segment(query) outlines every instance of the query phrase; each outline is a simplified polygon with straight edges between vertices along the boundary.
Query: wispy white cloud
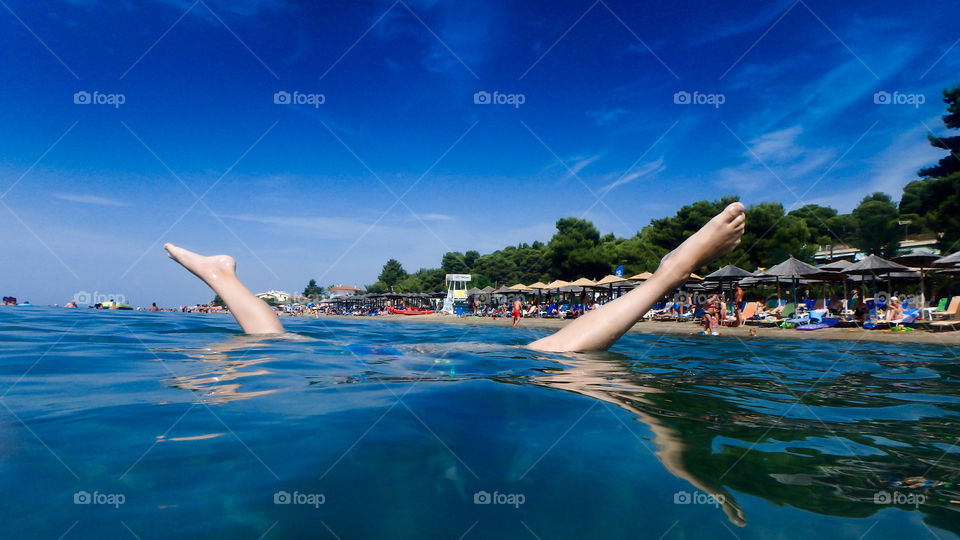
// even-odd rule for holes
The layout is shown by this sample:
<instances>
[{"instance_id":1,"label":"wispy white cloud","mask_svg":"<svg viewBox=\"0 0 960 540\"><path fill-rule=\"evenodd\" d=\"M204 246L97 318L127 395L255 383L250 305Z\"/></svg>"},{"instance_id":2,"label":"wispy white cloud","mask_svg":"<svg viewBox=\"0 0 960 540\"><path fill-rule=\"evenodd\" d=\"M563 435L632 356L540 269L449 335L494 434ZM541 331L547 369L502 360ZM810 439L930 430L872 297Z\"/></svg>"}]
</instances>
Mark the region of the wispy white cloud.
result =
<instances>
[{"instance_id":1,"label":"wispy white cloud","mask_svg":"<svg viewBox=\"0 0 960 540\"><path fill-rule=\"evenodd\" d=\"M765 162L771 162L782 163L793 159L800 155L801 149L797 144L797 138L803 132L803 128L800 124L788 128L764 134L749 141L749 151L744 150L744 156L750 158L754 156Z\"/></svg>"},{"instance_id":2,"label":"wispy white cloud","mask_svg":"<svg viewBox=\"0 0 960 540\"><path fill-rule=\"evenodd\" d=\"M896 200L901 196L904 185L919 178L916 172L923 167L932 165L945 155L944 151L931 146L926 138L927 131L925 126L920 125L895 137L889 145L870 159L871 166L863 176L866 180L853 188L847 187L841 190L831 189L832 194L814 200L810 202L832 206L843 212L849 212L867 195L878 191L889 194ZM933 117L925 122L932 127L938 119Z\"/></svg>"},{"instance_id":3,"label":"wispy white cloud","mask_svg":"<svg viewBox=\"0 0 960 540\"><path fill-rule=\"evenodd\" d=\"M449 221L454 219L453 216L437 213L427 213L423 214L417 214L420 220L427 221Z\"/></svg>"},{"instance_id":4,"label":"wispy white cloud","mask_svg":"<svg viewBox=\"0 0 960 540\"><path fill-rule=\"evenodd\" d=\"M608 108L605 106L597 111L587 111L586 113L587 117L592 119L598 125L602 126L607 125L614 121L617 118L628 112L626 109L619 107Z\"/></svg>"},{"instance_id":5,"label":"wispy white cloud","mask_svg":"<svg viewBox=\"0 0 960 540\"><path fill-rule=\"evenodd\" d=\"M713 25L710 31L702 34L690 42L690 46L697 46L750 32L759 32L757 37L779 18L794 4L797 0L783 0L779 2L770 2L766 9L759 10L753 17L742 21L730 22ZM724 4L715 4L718 9L731 12Z\"/></svg>"},{"instance_id":6,"label":"wispy white cloud","mask_svg":"<svg viewBox=\"0 0 960 540\"><path fill-rule=\"evenodd\" d=\"M572 177L576 175L578 176L582 170L594 162L598 160L601 156L600 154L585 158L576 158L575 163L569 167L568 175L567 176L568 178Z\"/></svg>"},{"instance_id":7,"label":"wispy white cloud","mask_svg":"<svg viewBox=\"0 0 960 540\"><path fill-rule=\"evenodd\" d=\"M622 175L614 181L600 188L599 193L602 197L617 187L630 183L637 179L657 174L665 170L664 157L658 159L650 162L644 163Z\"/></svg>"},{"instance_id":8,"label":"wispy white cloud","mask_svg":"<svg viewBox=\"0 0 960 540\"><path fill-rule=\"evenodd\" d=\"M804 131L803 126L797 125L784 129L762 134L746 142L747 147L742 152L743 161L739 164L721 169L714 173L716 184L731 192L750 193L764 192L772 186L778 194L777 199L782 201L787 208L792 206L797 196L801 196L806 190L805 186L817 180L828 168L837 154L836 149L831 147L806 147L798 140Z\"/></svg>"},{"instance_id":9,"label":"wispy white cloud","mask_svg":"<svg viewBox=\"0 0 960 540\"><path fill-rule=\"evenodd\" d=\"M107 198L94 195L86 194L58 193L53 193L52 196L57 199L65 201L91 205L114 207L121 207L130 206L126 202L115 199Z\"/></svg>"}]
</instances>

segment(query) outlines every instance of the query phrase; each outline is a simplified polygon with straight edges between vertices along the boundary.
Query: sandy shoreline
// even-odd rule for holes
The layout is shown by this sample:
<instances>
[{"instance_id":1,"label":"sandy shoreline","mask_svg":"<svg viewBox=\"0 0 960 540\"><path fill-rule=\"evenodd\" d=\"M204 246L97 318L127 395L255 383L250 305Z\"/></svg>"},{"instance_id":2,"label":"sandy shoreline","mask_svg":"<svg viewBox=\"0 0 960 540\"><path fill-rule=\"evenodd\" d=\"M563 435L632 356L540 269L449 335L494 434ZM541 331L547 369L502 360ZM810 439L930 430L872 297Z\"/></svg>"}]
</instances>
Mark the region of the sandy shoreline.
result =
<instances>
[{"instance_id":1,"label":"sandy shoreline","mask_svg":"<svg viewBox=\"0 0 960 540\"><path fill-rule=\"evenodd\" d=\"M829 328L813 331L798 331L794 329L770 328L751 326L745 326L737 328L721 328L719 332L721 336L734 336L746 339L771 338L786 339L816 339L876 342L909 343L927 343L951 346L960 344L960 331L935 332L920 330L909 332L894 332L879 330L866 330L859 328ZM499 318L495 320L487 317L458 317L446 315L428 315L408 316L391 314L373 317L325 315L320 318L391 322L430 323L443 324L511 326L510 318ZM629 332L648 334L699 335L702 327L693 323L683 323L664 321L643 321L634 325ZM570 321L552 319L523 318L520 324L521 328L557 329L565 325ZM749 334L751 328L757 329L757 336L752 338Z\"/></svg>"}]
</instances>

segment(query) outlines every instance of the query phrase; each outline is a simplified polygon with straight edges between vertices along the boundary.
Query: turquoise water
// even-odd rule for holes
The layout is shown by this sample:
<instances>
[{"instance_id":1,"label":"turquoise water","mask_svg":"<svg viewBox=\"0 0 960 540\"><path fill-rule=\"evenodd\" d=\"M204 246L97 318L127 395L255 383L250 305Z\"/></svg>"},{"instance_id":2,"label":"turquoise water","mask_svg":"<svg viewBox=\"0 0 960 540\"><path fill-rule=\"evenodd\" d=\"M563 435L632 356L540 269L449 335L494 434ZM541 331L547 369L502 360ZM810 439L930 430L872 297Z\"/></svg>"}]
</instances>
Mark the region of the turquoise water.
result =
<instances>
[{"instance_id":1,"label":"turquoise water","mask_svg":"<svg viewBox=\"0 0 960 540\"><path fill-rule=\"evenodd\" d=\"M861 343L627 335L610 352L569 356L540 354L518 348L543 332L492 327L323 319L284 320L296 338L257 342L241 335L230 316L18 308L0 308L0 490L3 537L98 538L106 537L335 538L823 538L956 537L960 530L960 396L960 361L947 347Z\"/></svg>"}]
</instances>

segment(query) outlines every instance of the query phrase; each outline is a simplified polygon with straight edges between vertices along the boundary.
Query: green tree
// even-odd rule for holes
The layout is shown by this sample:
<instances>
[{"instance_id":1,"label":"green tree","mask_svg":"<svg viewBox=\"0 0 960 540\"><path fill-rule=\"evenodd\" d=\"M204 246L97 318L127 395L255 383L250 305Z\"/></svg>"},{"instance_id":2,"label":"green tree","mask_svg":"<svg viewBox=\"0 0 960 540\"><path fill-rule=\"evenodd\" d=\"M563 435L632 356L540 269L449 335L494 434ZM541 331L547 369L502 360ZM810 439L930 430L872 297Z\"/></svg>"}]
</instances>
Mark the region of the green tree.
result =
<instances>
[{"instance_id":1,"label":"green tree","mask_svg":"<svg viewBox=\"0 0 960 540\"><path fill-rule=\"evenodd\" d=\"M556 222L557 231L547 245L547 258L550 264L550 275L554 278L569 280L581 277L595 276L600 277L610 272L610 261L604 259L603 252L599 248L600 235L594 225L588 221L577 218L562 218Z\"/></svg>"},{"instance_id":2,"label":"green tree","mask_svg":"<svg viewBox=\"0 0 960 540\"><path fill-rule=\"evenodd\" d=\"M322 286L318 286L315 280L311 279L308 283L303 292L302 295L308 298L315 300L321 297L325 291L325 290Z\"/></svg>"},{"instance_id":3,"label":"green tree","mask_svg":"<svg viewBox=\"0 0 960 540\"><path fill-rule=\"evenodd\" d=\"M885 257L891 257L896 256L902 229L898 226L899 212L889 195L877 192L867 196L863 199L858 207L853 210L852 215L857 223L857 233L854 245L868 254L873 254Z\"/></svg>"},{"instance_id":4,"label":"green tree","mask_svg":"<svg viewBox=\"0 0 960 540\"><path fill-rule=\"evenodd\" d=\"M458 252L448 252L443 255L441 262L441 267L445 273L456 273L460 274L469 273L471 267L466 264L464 255Z\"/></svg>"},{"instance_id":5,"label":"green tree","mask_svg":"<svg viewBox=\"0 0 960 540\"><path fill-rule=\"evenodd\" d=\"M280 304L279 303L278 301L275 297L271 296L265 296L261 298L264 302L271 306L275 306Z\"/></svg>"},{"instance_id":6,"label":"green tree","mask_svg":"<svg viewBox=\"0 0 960 540\"><path fill-rule=\"evenodd\" d=\"M373 284L365 286L365 292L369 294L382 294L390 291L389 287L384 283L381 280Z\"/></svg>"},{"instance_id":7,"label":"green tree","mask_svg":"<svg viewBox=\"0 0 960 540\"><path fill-rule=\"evenodd\" d=\"M398 283L407 277L407 273L396 259L391 258L383 267L381 272L378 277L379 281L384 283L387 287L391 289Z\"/></svg>"},{"instance_id":8,"label":"green tree","mask_svg":"<svg viewBox=\"0 0 960 540\"><path fill-rule=\"evenodd\" d=\"M225 303L217 293L214 298L210 303L211 306L220 307L225 307Z\"/></svg>"},{"instance_id":9,"label":"green tree","mask_svg":"<svg viewBox=\"0 0 960 540\"><path fill-rule=\"evenodd\" d=\"M855 242L857 234L857 220L850 214L841 214L828 219L827 224L830 232L833 237L834 243L841 243L852 244Z\"/></svg>"},{"instance_id":10,"label":"green tree","mask_svg":"<svg viewBox=\"0 0 960 540\"><path fill-rule=\"evenodd\" d=\"M833 243L839 239L829 226L830 220L839 214L835 209L814 204L809 204L788 213L788 215L802 219L805 223L809 231L811 241L821 245Z\"/></svg>"},{"instance_id":11,"label":"green tree","mask_svg":"<svg viewBox=\"0 0 960 540\"><path fill-rule=\"evenodd\" d=\"M918 173L922 180L912 182L905 187L899 210L906 214L915 214L922 216L918 225L911 224L911 228L917 227L917 230L930 230L943 234L940 240L941 250L946 253L955 250L960 242L960 136L940 137L928 136L931 146L948 151L946 155L934 166L922 169ZM944 91L943 101L947 104L947 113L943 117L944 126L949 129L960 129L960 85Z\"/></svg>"}]
</instances>

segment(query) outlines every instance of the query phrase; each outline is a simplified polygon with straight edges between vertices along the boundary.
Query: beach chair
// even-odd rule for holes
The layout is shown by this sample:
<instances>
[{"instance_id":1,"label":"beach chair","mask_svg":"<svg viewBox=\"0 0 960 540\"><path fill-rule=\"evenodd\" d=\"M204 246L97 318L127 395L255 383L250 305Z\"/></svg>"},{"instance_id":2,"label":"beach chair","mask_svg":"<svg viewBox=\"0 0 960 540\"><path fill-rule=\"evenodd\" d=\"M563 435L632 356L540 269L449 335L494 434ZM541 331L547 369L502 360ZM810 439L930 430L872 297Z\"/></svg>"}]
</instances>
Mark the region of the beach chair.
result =
<instances>
[{"instance_id":1,"label":"beach chair","mask_svg":"<svg viewBox=\"0 0 960 540\"><path fill-rule=\"evenodd\" d=\"M943 312L937 311L932 314L934 318L945 320L955 320L960 318L960 296L954 296L950 301L948 306Z\"/></svg>"},{"instance_id":2,"label":"beach chair","mask_svg":"<svg viewBox=\"0 0 960 540\"><path fill-rule=\"evenodd\" d=\"M741 311L741 321L745 323L749 319L755 316L758 308L758 302L744 302ZM732 326L736 323L736 315L732 311L725 321L725 325Z\"/></svg>"},{"instance_id":3,"label":"beach chair","mask_svg":"<svg viewBox=\"0 0 960 540\"><path fill-rule=\"evenodd\" d=\"M947 298L942 298L939 302L936 309L936 312L942 312L946 310L949 299Z\"/></svg>"},{"instance_id":4,"label":"beach chair","mask_svg":"<svg viewBox=\"0 0 960 540\"><path fill-rule=\"evenodd\" d=\"M787 319L794 316L796 313L796 306L792 303L787 303L784 308L780 315L780 318Z\"/></svg>"}]
</instances>

